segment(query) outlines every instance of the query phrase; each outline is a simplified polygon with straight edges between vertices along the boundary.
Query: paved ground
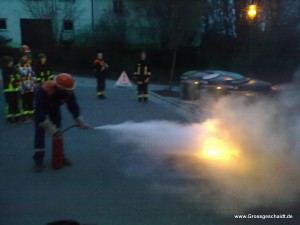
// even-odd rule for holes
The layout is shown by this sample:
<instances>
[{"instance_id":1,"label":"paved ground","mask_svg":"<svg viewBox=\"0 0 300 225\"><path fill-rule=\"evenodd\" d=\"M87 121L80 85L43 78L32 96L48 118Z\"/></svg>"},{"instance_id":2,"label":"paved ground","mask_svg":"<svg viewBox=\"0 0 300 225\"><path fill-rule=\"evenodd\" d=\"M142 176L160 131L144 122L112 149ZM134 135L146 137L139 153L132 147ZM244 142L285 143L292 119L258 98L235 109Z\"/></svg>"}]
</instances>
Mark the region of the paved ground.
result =
<instances>
[{"instance_id":1,"label":"paved ground","mask_svg":"<svg viewBox=\"0 0 300 225\"><path fill-rule=\"evenodd\" d=\"M184 116L188 120L192 122L201 120L206 115L208 111L208 107L204 107L200 100L188 101L190 100L183 100L178 97L171 97L159 95L155 93L155 90L168 90L170 86L161 84L150 84L149 88L151 96L152 96L151 101L152 101L158 104L163 105L167 107L172 110L176 110L176 112ZM91 87L95 87L94 79L90 78L86 78L82 75L77 78L78 84L82 86ZM109 87L114 87L117 81L113 80L108 80L107 83ZM181 88L177 85L172 86L172 90L181 93ZM134 93L137 87L133 86L129 89Z\"/></svg>"},{"instance_id":2,"label":"paved ground","mask_svg":"<svg viewBox=\"0 0 300 225\"><path fill-rule=\"evenodd\" d=\"M0 224L11 225L37 225L60 219L73 219L90 224L126 224L130 225L149 224L181 224L189 220L194 225L200 219L194 208L171 196L154 193L147 188L154 176L138 178L124 175L124 165L138 162L128 156L128 150L132 149L132 145L120 145L114 144L116 140L106 133L91 130L82 132L75 129L68 132L65 136L66 153L72 159L74 166L57 171L52 170L50 166L50 137L47 141L46 170L42 173L37 174L33 172L33 165L31 157L33 153L32 141L32 134L33 130L32 123L18 124L9 126L2 116L0 130ZM119 123L130 120L138 121L153 120L166 120L188 122L189 112L182 111L173 105L168 106L167 101L151 96L151 101L147 104L137 102L135 89L120 89L114 88L114 81L108 81L108 99L104 101L98 100L95 95L95 86L94 79L76 78L78 85L77 91L78 99L82 107L82 113L88 123L94 126ZM63 127L73 124L72 119L63 106L64 118ZM188 209L192 210L193 214L178 216L182 210L190 214ZM1 109L4 105L3 94L0 98Z\"/></svg>"},{"instance_id":3,"label":"paved ground","mask_svg":"<svg viewBox=\"0 0 300 225\"><path fill-rule=\"evenodd\" d=\"M56 171L50 169L50 155L48 150L46 158L46 170L38 175L32 171L32 123L21 124L12 126L7 125L2 117L0 127L0 225L42 225L48 222L60 219L74 219L86 224L101 225L232 225L242 224L247 225L263 225L268 224L277 225L286 224L300 225L299 221L293 220L267 220L234 220L232 215L228 216L220 215L205 209L206 201L199 205L180 198L170 193L152 191L153 181L159 180L164 183L174 184L187 181L174 179L165 174L163 166L147 176L130 176L133 174L148 174L140 165L148 162L144 155L140 155L133 151L137 147L131 144L120 145L116 143L118 136L112 136L106 133L91 130L82 132L75 129L68 131L64 139L67 153L75 164L71 167ZM102 102L95 98L95 85L94 80L89 78L77 77L78 89L78 98L83 108L82 114L91 125L96 126L133 120L139 122L151 120L166 120L187 123L204 119L206 109L197 101L183 101L177 98L162 97L152 93L150 104L137 103L135 97L135 88L129 89L114 88L115 81L108 81L108 99ZM262 214L281 213L280 209L257 209L252 212ZM285 208L284 211L299 216L300 204ZM71 117L66 112L63 126L65 127L73 123ZM165 86L151 85L150 90L166 88ZM3 107L3 94L0 98L1 109ZM50 148L50 137L46 146ZM179 87L173 88L179 91ZM200 115L195 115L196 111Z\"/></svg>"}]
</instances>

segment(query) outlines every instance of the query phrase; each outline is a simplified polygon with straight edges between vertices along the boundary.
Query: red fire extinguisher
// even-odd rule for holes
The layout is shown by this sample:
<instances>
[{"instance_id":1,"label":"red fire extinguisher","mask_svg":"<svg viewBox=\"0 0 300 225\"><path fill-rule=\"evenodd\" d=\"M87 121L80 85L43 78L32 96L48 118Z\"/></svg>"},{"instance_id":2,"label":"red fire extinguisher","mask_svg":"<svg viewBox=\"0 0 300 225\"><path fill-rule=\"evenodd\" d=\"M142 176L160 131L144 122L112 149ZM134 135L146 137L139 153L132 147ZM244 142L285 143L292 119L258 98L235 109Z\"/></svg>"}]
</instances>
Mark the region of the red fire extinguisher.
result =
<instances>
[{"instance_id":1,"label":"red fire extinguisher","mask_svg":"<svg viewBox=\"0 0 300 225\"><path fill-rule=\"evenodd\" d=\"M52 168L54 169L58 169L62 168L63 164L63 139L62 134L66 132L68 130L74 127L79 126L77 125L73 125L68 127L59 134L61 135L54 135L52 139Z\"/></svg>"}]
</instances>

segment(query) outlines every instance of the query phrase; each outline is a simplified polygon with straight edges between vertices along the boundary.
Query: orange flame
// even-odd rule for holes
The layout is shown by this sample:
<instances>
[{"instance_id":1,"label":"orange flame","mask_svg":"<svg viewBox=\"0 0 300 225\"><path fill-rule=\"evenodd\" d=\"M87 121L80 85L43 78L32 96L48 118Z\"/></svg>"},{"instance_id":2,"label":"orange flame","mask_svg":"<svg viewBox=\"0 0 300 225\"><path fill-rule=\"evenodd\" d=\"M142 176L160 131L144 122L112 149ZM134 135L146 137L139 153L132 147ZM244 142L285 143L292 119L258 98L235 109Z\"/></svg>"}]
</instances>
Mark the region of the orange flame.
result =
<instances>
[{"instance_id":1,"label":"orange flame","mask_svg":"<svg viewBox=\"0 0 300 225\"><path fill-rule=\"evenodd\" d=\"M220 131L217 126L217 121L213 120L208 120L203 124L207 130L209 135L208 136L204 141L201 146L200 157L204 159L211 160L226 162L230 161L232 159L240 156L240 152L233 144L228 142L221 138L220 138L222 133Z\"/></svg>"}]
</instances>

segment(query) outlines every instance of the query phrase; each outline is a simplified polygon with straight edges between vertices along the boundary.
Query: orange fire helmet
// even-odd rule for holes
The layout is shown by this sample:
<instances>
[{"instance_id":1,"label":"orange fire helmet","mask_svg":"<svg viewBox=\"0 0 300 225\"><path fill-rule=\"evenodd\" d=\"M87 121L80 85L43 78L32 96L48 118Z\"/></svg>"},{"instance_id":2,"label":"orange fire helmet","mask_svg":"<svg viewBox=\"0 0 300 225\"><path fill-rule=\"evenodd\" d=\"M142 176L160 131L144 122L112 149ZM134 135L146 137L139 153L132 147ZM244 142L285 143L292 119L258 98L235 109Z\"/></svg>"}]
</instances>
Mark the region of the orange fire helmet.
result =
<instances>
[{"instance_id":1,"label":"orange fire helmet","mask_svg":"<svg viewBox=\"0 0 300 225\"><path fill-rule=\"evenodd\" d=\"M55 79L56 85L62 89L67 90L73 90L75 87L76 86L75 81L71 75L66 73L61 73L57 75L56 75Z\"/></svg>"},{"instance_id":2,"label":"orange fire helmet","mask_svg":"<svg viewBox=\"0 0 300 225\"><path fill-rule=\"evenodd\" d=\"M30 49L29 46L26 45L22 45L21 51L24 53L28 53L32 51Z\"/></svg>"}]
</instances>

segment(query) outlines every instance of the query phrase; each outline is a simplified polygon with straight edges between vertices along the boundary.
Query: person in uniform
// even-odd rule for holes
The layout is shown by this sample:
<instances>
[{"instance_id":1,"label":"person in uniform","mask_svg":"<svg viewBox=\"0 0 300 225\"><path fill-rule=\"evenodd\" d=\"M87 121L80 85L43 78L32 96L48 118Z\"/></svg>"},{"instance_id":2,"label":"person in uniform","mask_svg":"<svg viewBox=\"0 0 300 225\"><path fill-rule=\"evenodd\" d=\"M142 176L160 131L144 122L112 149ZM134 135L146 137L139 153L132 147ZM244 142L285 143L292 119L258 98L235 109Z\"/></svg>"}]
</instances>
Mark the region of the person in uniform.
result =
<instances>
[{"instance_id":1,"label":"person in uniform","mask_svg":"<svg viewBox=\"0 0 300 225\"><path fill-rule=\"evenodd\" d=\"M148 87L151 75L151 70L150 70L148 62L146 60L146 52L144 51L142 51L140 57L140 61L137 63L136 68L134 74L134 80L137 85L137 93L138 93L137 97L139 102L148 102Z\"/></svg>"},{"instance_id":2,"label":"person in uniform","mask_svg":"<svg viewBox=\"0 0 300 225\"><path fill-rule=\"evenodd\" d=\"M34 100L35 82L35 78L36 80L35 74L31 66L31 62L32 62L31 56L26 53L23 53L20 60L19 64L17 66L18 74L19 74L21 78L20 87L22 107L22 116L24 121L29 121L33 118L34 110Z\"/></svg>"},{"instance_id":3,"label":"person in uniform","mask_svg":"<svg viewBox=\"0 0 300 225\"><path fill-rule=\"evenodd\" d=\"M6 117L8 122L12 124L19 121L21 115L19 106L20 100L20 89L19 85L20 81L20 77L17 72L16 68L13 66L14 62L12 57L6 56L2 58L3 66L2 75L3 87L3 91L5 96L6 106Z\"/></svg>"},{"instance_id":4,"label":"person in uniform","mask_svg":"<svg viewBox=\"0 0 300 225\"><path fill-rule=\"evenodd\" d=\"M36 109L34 121L35 125L35 129L34 144L35 152L33 157L35 164L36 171L38 172L42 171L44 167L43 164L45 152L45 130L52 135L61 135L60 131L62 118L60 110L60 106L65 103L66 103L68 109L71 113L75 121L79 128L86 129L90 127L85 123L80 115L80 109L78 104L74 93L75 85L75 81L71 75L66 73L60 73L52 80L46 81L41 85L38 88L35 95L35 109ZM72 164L64 155L63 160L63 166L68 166Z\"/></svg>"},{"instance_id":5,"label":"person in uniform","mask_svg":"<svg viewBox=\"0 0 300 225\"><path fill-rule=\"evenodd\" d=\"M106 97L105 93L106 79L109 66L108 65L105 61L102 53L98 53L97 56L97 57L94 62L94 69L97 81L97 95L99 99L105 99Z\"/></svg>"},{"instance_id":6,"label":"person in uniform","mask_svg":"<svg viewBox=\"0 0 300 225\"><path fill-rule=\"evenodd\" d=\"M47 62L47 55L42 53L38 55L38 62L34 68L34 69L36 76L36 81L38 84L42 84L44 82L48 80L53 80L54 76L54 75L48 63Z\"/></svg>"}]
</instances>

